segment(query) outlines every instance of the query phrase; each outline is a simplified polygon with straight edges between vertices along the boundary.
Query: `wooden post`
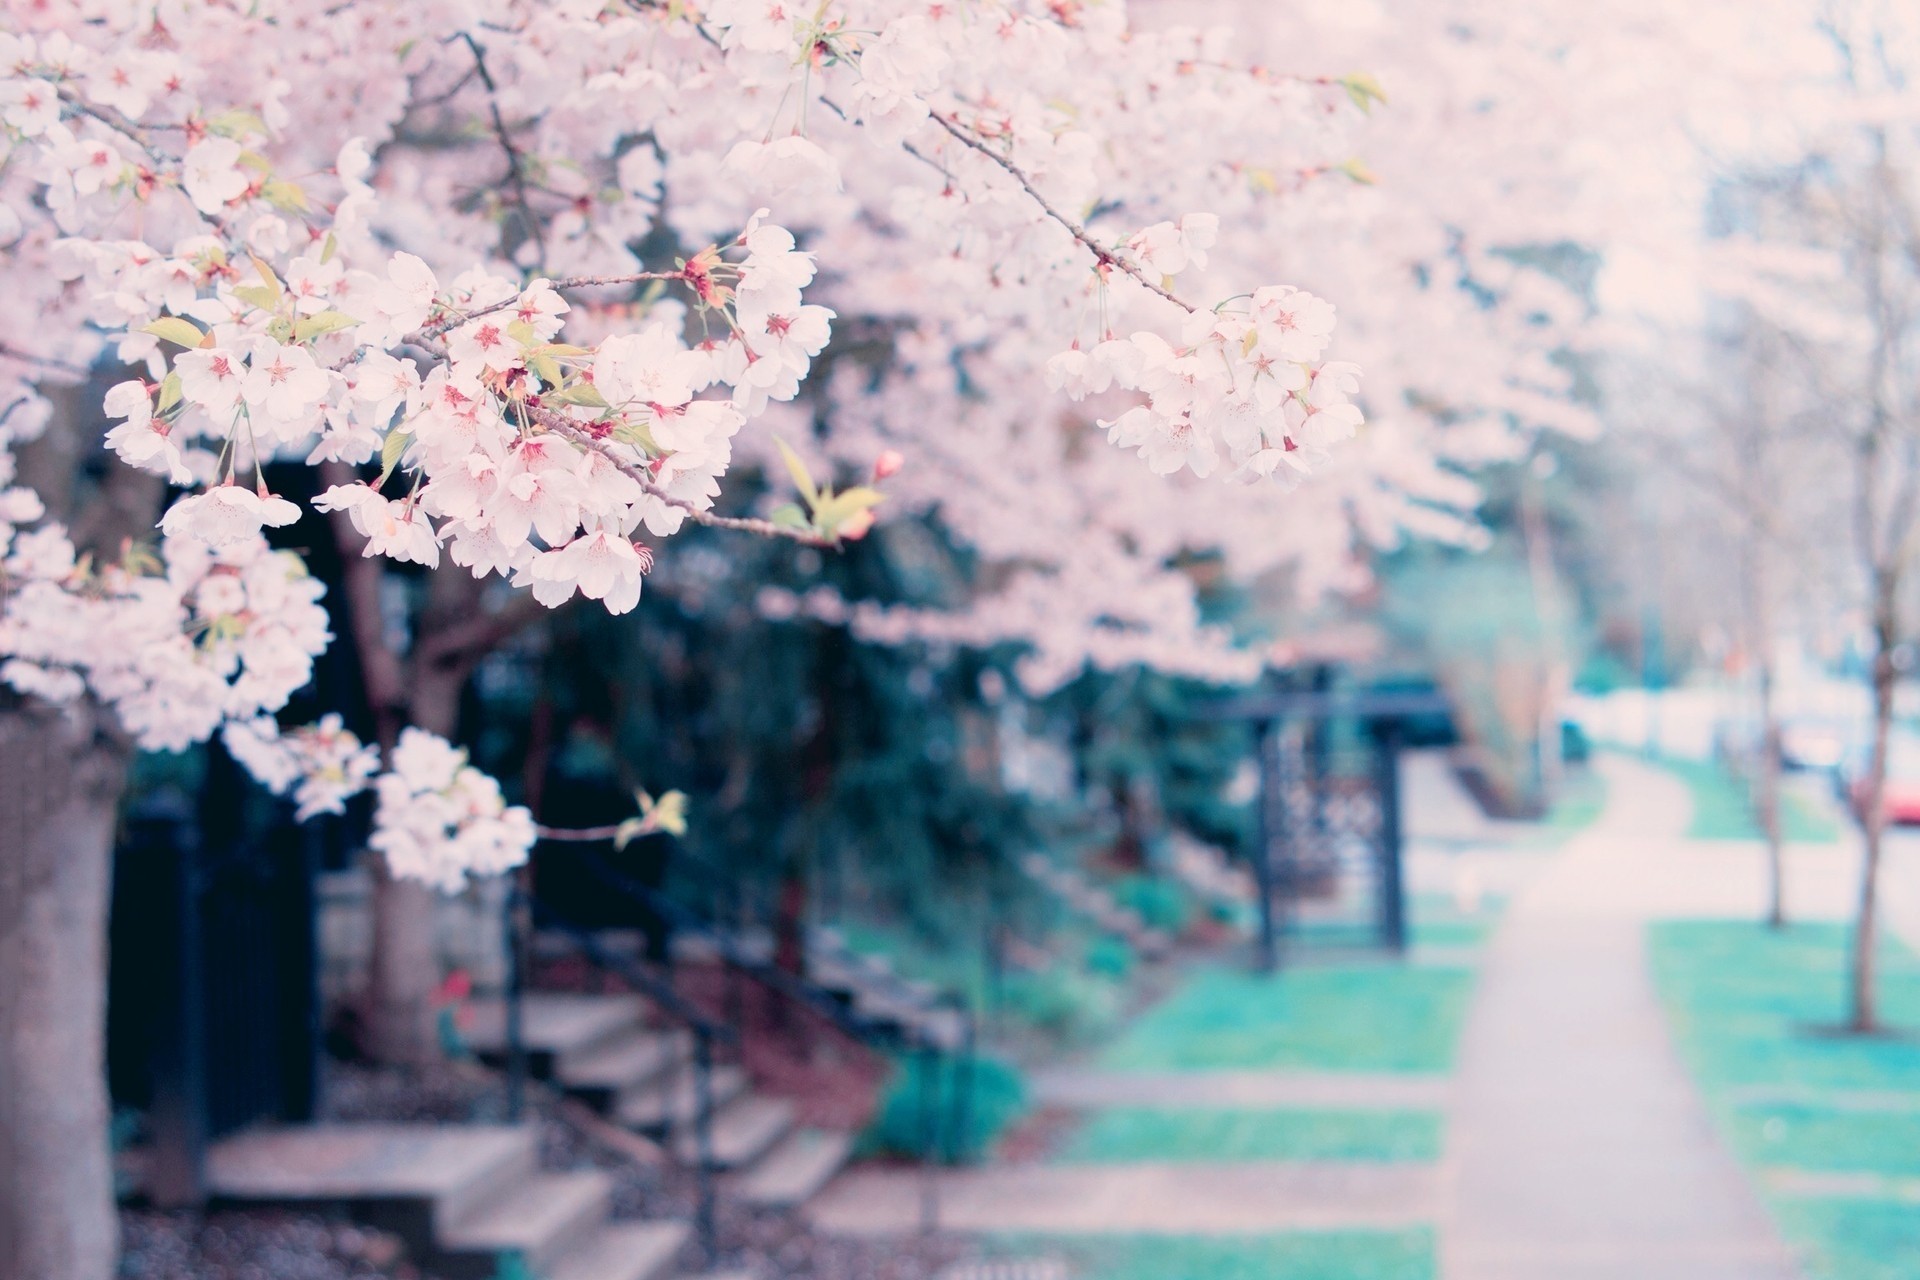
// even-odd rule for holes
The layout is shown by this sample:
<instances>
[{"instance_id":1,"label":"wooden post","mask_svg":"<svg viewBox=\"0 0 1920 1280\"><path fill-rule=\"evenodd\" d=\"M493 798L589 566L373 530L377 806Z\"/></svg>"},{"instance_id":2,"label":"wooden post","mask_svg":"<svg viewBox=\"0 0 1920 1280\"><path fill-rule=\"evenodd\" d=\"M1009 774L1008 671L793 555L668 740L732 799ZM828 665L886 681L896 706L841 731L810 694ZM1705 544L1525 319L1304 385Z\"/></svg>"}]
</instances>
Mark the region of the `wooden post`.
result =
<instances>
[{"instance_id":1,"label":"wooden post","mask_svg":"<svg viewBox=\"0 0 1920 1280\"><path fill-rule=\"evenodd\" d=\"M1280 740L1278 722L1263 719L1256 724L1259 781L1257 838L1252 862L1259 898L1259 916L1255 958L1257 972L1270 975L1277 967L1277 927L1274 902L1276 889L1273 861L1273 850L1283 837L1285 796L1281 793Z\"/></svg>"}]
</instances>

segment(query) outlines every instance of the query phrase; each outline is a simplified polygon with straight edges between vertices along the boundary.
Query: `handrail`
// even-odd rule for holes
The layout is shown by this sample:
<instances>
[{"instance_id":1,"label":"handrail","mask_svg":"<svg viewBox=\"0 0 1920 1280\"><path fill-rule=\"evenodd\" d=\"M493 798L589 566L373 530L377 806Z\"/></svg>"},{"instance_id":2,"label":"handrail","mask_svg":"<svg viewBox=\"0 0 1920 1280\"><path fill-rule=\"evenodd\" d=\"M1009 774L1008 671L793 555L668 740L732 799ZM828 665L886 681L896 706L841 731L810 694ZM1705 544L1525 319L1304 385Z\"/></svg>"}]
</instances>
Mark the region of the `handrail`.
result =
<instances>
[{"instance_id":1,"label":"handrail","mask_svg":"<svg viewBox=\"0 0 1920 1280\"><path fill-rule=\"evenodd\" d=\"M977 1028L971 1004L957 991L938 987L930 996L893 971L864 970L873 985L924 1011L953 1010L961 1020L959 1046L946 1045L922 1021L867 1017L820 985L781 967L775 959L742 948L733 928L702 913L666 892L625 873L601 853L575 844L572 852L582 869L611 890L649 907L674 929L706 938L713 946L722 964L818 1015L851 1039L892 1046L922 1055L922 1071L928 1073L933 1059L954 1059L956 1066L947 1119L950 1132L942 1143L932 1111L937 1109L937 1091L922 1087L922 1159L932 1164L943 1148L948 1164L965 1158L965 1131L970 1109ZM703 860L691 856L675 860L676 868L691 868L727 889L740 888ZM833 945L840 955L856 960L859 956L842 942ZM643 972L649 993L659 988L659 980ZM675 991L671 997L678 1007L687 1007ZM611 966L625 974L631 967Z\"/></svg>"},{"instance_id":2,"label":"handrail","mask_svg":"<svg viewBox=\"0 0 1920 1280\"><path fill-rule=\"evenodd\" d=\"M562 933L598 968L614 972L692 1034L694 1041L694 1160L697 1183L696 1228L708 1266L718 1262L716 1169L712 1138L714 1042L737 1043L737 1030L712 1020L638 960L609 951L590 930L570 920L550 906L531 897L524 911L527 918ZM519 1038L518 994L520 985L517 975L510 992L509 1016L510 1060L516 1072L524 1072L525 1052ZM672 1143L672 1107L662 1108L668 1117L668 1143ZM518 1082L510 1079L510 1089L517 1092Z\"/></svg>"}]
</instances>

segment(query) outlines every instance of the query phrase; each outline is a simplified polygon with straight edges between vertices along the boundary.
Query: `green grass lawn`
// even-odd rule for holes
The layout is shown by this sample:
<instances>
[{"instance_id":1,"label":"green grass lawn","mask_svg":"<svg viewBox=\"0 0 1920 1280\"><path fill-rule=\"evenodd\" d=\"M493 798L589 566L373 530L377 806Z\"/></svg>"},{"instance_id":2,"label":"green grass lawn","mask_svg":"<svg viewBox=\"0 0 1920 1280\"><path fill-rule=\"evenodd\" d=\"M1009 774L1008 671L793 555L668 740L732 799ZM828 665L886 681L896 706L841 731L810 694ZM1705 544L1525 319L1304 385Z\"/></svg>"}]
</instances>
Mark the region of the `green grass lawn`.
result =
<instances>
[{"instance_id":1,"label":"green grass lawn","mask_svg":"<svg viewBox=\"0 0 1920 1280\"><path fill-rule=\"evenodd\" d=\"M1466 968L1384 965L1297 967L1267 978L1217 967L1199 970L1174 994L1142 1015L1101 1056L1100 1066L1115 1070L1155 1071L1242 1068L1297 1068L1336 1071L1441 1072L1450 1069L1473 977Z\"/></svg>"},{"instance_id":2,"label":"green grass lawn","mask_svg":"<svg viewBox=\"0 0 1920 1280\"><path fill-rule=\"evenodd\" d=\"M1821 1102L1824 1094L1908 1092L1920 1101L1920 1039L1910 1034L1858 1039L1830 1033L1845 1011L1848 931L1835 925L1798 925L1778 934L1746 922L1657 923L1650 931L1652 968L1681 1049L1735 1149L1749 1166L1920 1177L1920 1113L1904 1109L1871 1110ZM1812 1280L1910 1280L1920 1274L1920 1205L1877 1197L1775 1197L1772 1207L1786 1238L1809 1254ZM1891 941L1882 952L1882 1012L1886 1022L1909 1031L1920 1028L1920 959ZM1790 1088L1800 1095L1791 1103L1741 1101L1740 1090L1754 1087Z\"/></svg>"},{"instance_id":3,"label":"green grass lawn","mask_svg":"<svg viewBox=\"0 0 1920 1280\"><path fill-rule=\"evenodd\" d=\"M1778 1202L1775 1211L1785 1235L1791 1240L1814 1243L1810 1280L1913 1280L1920 1272L1920 1207L1904 1202L1881 1200L1818 1199Z\"/></svg>"},{"instance_id":4,"label":"green grass lawn","mask_svg":"<svg viewBox=\"0 0 1920 1280\"><path fill-rule=\"evenodd\" d=\"M1842 1021L1846 1007L1846 929L1836 925L1796 925L1779 934L1746 922L1681 922L1654 925L1651 935L1653 969L1658 987L1670 1008L1682 1047L1709 1094L1732 1086L1771 1085L1811 1088L1876 1090L1920 1088L1920 1041L1899 1037L1859 1038L1817 1033ZM1890 1025L1920 1032L1920 959L1891 941L1882 954L1882 1014Z\"/></svg>"},{"instance_id":5,"label":"green grass lawn","mask_svg":"<svg viewBox=\"0 0 1920 1280\"><path fill-rule=\"evenodd\" d=\"M1437 1113L1413 1111L1184 1109L1119 1107L1097 1111L1070 1136L1057 1158L1066 1163L1113 1163L1143 1161L1247 1161L1280 1160L1429 1161L1440 1158L1442 1119Z\"/></svg>"},{"instance_id":6,"label":"green grass lawn","mask_svg":"<svg viewBox=\"0 0 1920 1280\"><path fill-rule=\"evenodd\" d=\"M1071 1260L1076 1280L1433 1280L1437 1272L1433 1233L1429 1230L1300 1232L1263 1236L1197 1237L1142 1235L1099 1237L1010 1237L995 1241L995 1252L1011 1256L1052 1256Z\"/></svg>"},{"instance_id":7,"label":"green grass lawn","mask_svg":"<svg viewBox=\"0 0 1920 1280\"><path fill-rule=\"evenodd\" d=\"M1748 1163L1837 1172L1867 1172L1920 1178L1920 1112L1842 1111L1816 1103L1740 1105L1731 1117L1732 1132L1743 1159Z\"/></svg>"},{"instance_id":8,"label":"green grass lawn","mask_svg":"<svg viewBox=\"0 0 1920 1280\"><path fill-rule=\"evenodd\" d=\"M1693 814L1686 836L1696 839L1758 839L1762 836L1745 783L1719 763L1665 758L1658 762L1687 785L1693 804ZM1781 797L1781 823L1783 837L1789 841L1828 843L1839 838L1839 827L1828 815L1814 811L1790 793Z\"/></svg>"}]
</instances>

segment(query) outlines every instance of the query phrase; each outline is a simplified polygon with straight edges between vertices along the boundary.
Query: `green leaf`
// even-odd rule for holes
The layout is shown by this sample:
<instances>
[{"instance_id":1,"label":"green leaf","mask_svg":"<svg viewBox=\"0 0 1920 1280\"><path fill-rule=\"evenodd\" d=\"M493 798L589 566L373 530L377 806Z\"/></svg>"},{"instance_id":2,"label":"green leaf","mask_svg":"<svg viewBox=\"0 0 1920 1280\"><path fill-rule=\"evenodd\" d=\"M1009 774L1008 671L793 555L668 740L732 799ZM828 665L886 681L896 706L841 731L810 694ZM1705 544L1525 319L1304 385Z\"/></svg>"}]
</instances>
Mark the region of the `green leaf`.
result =
<instances>
[{"instance_id":1,"label":"green leaf","mask_svg":"<svg viewBox=\"0 0 1920 1280\"><path fill-rule=\"evenodd\" d=\"M1377 79L1366 73L1355 73L1339 79L1338 83L1344 88L1353 104L1364 113L1370 113L1372 105L1377 102L1383 104L1387 102L1387 98Z\"/></svg>"},{"instance_id":2,"label":"green leaf","mask_svg":"<svg viewBox=\"0 0 1920 1280\"><path fill-rule=\"evenodd\" d=\"M334 232L329 231L324 241L320 263L323 266L328 264L336 254L338 249L338 243Z\"/></svg>"},{"instance_id":3,"label":"green leaf","mask_svg":"<svg viewBox=\"0 0 1920 1280\"><path fill-rule=\"evenodd\" d=\"M256 151L243 151L237 159L237 163L262 175L270 173L272 169L272 163L268 158Z\"/></svg>"},{"instance_id":4,"label":"green leaf","mask_svg":"<svg viewBox=\"0 0 1920 1280\"><path fill-rule=\"evenodd\" d=\"M616 851L623 851L632 840L651 833L648 824L644 819L636 817L623 820L617 828L613 841Z\"/></svg>"},{"instance_id":5,"label":"green leaf","mask_svg":"<svg viewBox=\"0 0 1920 1280\"><path fill-rule=\"evenodd\" d=\"M646 817L655 828L679 837L686 835L688 799L684 792L677 790L670 790L659 797L657 801L649 803L643 802L643 809Z\"/></svg>"},{"instance_id":6,"label":"green leaf","mask_svg":"<svg viewBox=\"0 0 1920 1280\"><path fill-rule=\"evenodd\" d=\"M780 527L803 531L812 528L811 521L799 505L788 503L781 506L773 511L769 518L772 523Z\"/></svg>"},{"instance_id":7,"label":"green leaf","mask_svg":"<svg viewBox=\"0 0 1920 1280\"><path fill-rule=\"evenodd\" d=\"M819 493L808 469L797 453L779 437L775 435L774 439L789 473L810 509L818 505Z\"/></svg>"},{"instance_id":8,"label":"green leaf","mask_svg":"<svg viewBox=\"0 0 1920 1280\"><path fill-rule=\"evenodd\" d=\"M260 194L272 205L286 212L305 213L309 206L304 190L297 184L283 179L274 179L264 184Z\"/></svg>"},{"instance_id":9,"label":"green leaf","mask_svg":"<svg viewBox=\"0 0 1920 1280\"><path fill-rule=\"evenodd\" d=\"M848 526L861 515L885 500L885 495L872 488L858 486L839 494L824 494L814 511L814 526L827 538L839 538L844 527ZM859 528L848 536L861 537L873 522L869 516L859 522Z\"/></svg>"},{"instance_id":10,"label":"green leaf","mask_svg":"<svg viewBox=\"0 0 1920 1280\"><path fill-rule=\"evenodd\" d=\"M248 254L263 285L272 291L276 304L283 292L283 287L277 276L269 265L256 254L250 254Z\"/></svg>"},{"instance_id":11,"label":"green leaf","mask_svg":"<svg viewBox=\"0 0 1920 1280\"><path fill-rule=\"evenodd\" d=\"M549 355L535 351L529 351L525 358L528 368L539 377L543 384L549 387L557 387L564 379L564 374L558 362Z\"/></svg>"},{"instance_id":12,"label":"green leaf","mask_svg":"<svg viewBox=\"0 0 1920 1280\"><path fill-rule=\"evenodd\" d=\"M232 291L236 297L262 310L272 311L277 305L278 299L276 291L263 285L236 286Z\"/></svg>"},{"instance_id":13,"label":"green leaf","mask_svg":"<svg viewBox=\"0 0 1920 1280\"><path fill-rule=\"evenodd\" d=\"M205 122L206 130L216 135L235 139L254 134L265 134L267 130L263 120L254 112L241 108L237 108L218 113Z\"/></svg>"},{"instance_id":14,"label":"green leaf","mask_svg":"<svg viewBox=\"0 0 1920 1280\"><path fill-rule=\"evenodd\" d=\"M596 386L592 383L583 379L578 379L557 391L544 394L542 398L544 402L583 406L598 409L611 409L610 405Z\"/></svg>"},{"instance_id":15,"label":"green leaf","mask_svg":"<svg viewBox=\"0 0 1920 1280\"><path fill-rule=\"evenodd\" d=\"M157 412L164 414L176 405L180 403L183 395L181 379L177 372L170 371L160 385L157 407Z\"/></svg>"},{"instance_id":16,"label":"green leaf","mask_svg":"<svg viewBox=\"0 0 1920 1280\"><path fill-rule=\"evenodd\" d=\"M200 347L207 335L193 323L181 317L164 316L142 327L141 331L155 336L164 341L189 349Z\"/></svg>"},{"instance_id":17,"label":"green leaf","mask_svg":"<svg viewBox=\"0 0 1920 1280\"><path fill-rule=\"evenodd\" d=\"M505 326L504 333L524 346L531 346L536 343L538 335L532 324L526 321L516 319Z\"/></svg>"},{"instance_id":18,"label":"green leaf","mask_svg":"<svg viewBox=\"0 0 1920 1280\"><path fill-rule=\"evenodd\" d=\"M381 453L382 470L373 487L379 490L398 465L401 458L413 439L411 432L391 431L383 442Z\"/></svg>"},{"instance_id":19,"label":"green leaf","mask_svg":"<svg viewBox=\"0 0 1920 1280\"><path fill-rule=\"evenodd\" d=\"M297 341L307 342L324 335L353 327L358 323L356 318L335 310L325 310L310 316L304 317L294 323L293 332Z\"/></svg>"},{"instance_id":20,"label":"green leaf","mask_svg":"<svg viewBox=\"0 0 1920 1280\"><path fill-rule=\"evenodd\" d=\"M614 428L612 435L615 440L641 448L650 457L660 457L663 451L652 436L649 428L644 423L630 422L623 422Z\"/></svg>"},{"instance_id":21,"label":"green leaf","mask_svg":"<svg viewBox=\"0 0 1920 1280\"><path fill-rule=\"evenodd\" d=\"M1337 167L1337 171L1343 173L1355 182L1364 185L1374 185L1377 180L1370 170L1357 158L1351 158Z\"/></svg>"},{"instance_id":22,"label":"green leaf","mask_svg":"<svg viewBox=\"0 0 1920 1280\"><path fill-rule=\"evenodd\" d=\"M268 323L268 335L277 342L284 343L291 342L293 335L293 325L291 320L284 316L275 315Z\"/></svg>"}]
</instances>

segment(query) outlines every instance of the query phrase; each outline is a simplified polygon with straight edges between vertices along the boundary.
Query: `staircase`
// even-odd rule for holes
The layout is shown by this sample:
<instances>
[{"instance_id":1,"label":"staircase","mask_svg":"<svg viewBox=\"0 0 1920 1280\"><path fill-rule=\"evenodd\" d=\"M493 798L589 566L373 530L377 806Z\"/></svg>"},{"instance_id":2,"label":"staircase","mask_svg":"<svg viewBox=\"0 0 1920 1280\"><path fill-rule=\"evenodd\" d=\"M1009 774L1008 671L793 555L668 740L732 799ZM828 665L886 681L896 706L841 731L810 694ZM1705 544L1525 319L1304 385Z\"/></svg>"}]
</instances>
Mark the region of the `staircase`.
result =
<instances>
[{"instance_id":1,"label":"staircase","mask_svg":"<svg viewBox=\"0 0 1920 1280\"><path fill-rule=\"evenodd\" d=\"M649 1003L639 996L532 992L522 998L522 1038L530 1072L621 1125L650 1137L681 1163L698 1164L699 1089L692 1034L682 1029L649 1025ZM812 1197L842 1168L851 1150L851 1135L796 1127L792 1103L756 1093L742 1067L720 1063L712 1068L707 1086L711 1111L709 1167L723 1175L723 1188L735 1198L762 1207L794 1207ZM499 1000L475 1001L465 1039L482 1058L500 1061L508 1054L505 1004Z\"/></svg>"},{"instance_id":2,"label":"staircase","mask_svg":"<svg viewBox=\"0 0 1920 1280\"><path fill-rule=\"evenodd\" d=\"M661 1280L672 1275L691 1233L688 1224L676 1221L611 1221L609 1215L613 1185L610 1175L596 1170L551 1171L539 1169L536 1134L531 1127L327 1124L250 1131L213 1145L206 1160L209 1196L226 1203L293 1205L324 1211L344 1211L403 1237L412 1257L443 1280L489 1280L514 1260L539 1280Z\"/></svg>"},{"instance_id":3,"label":"staircase","mask_svg":"<svg viewBox=\"0 0 1920 1280\"><path fill-rule=\"evenodd\" d=\"M1153 961L1166 957L1173 950L1173 938L1163 930L1147 924L1139 912L1120 903L1109 890L1097 884L1081 870L1061 865L1037 852L1024 856L1020 865L1032 879L1047 889L1076 914L1088 919L1101 929L1124 939L1143 957Z\"/></svg>"}]
</instances>

